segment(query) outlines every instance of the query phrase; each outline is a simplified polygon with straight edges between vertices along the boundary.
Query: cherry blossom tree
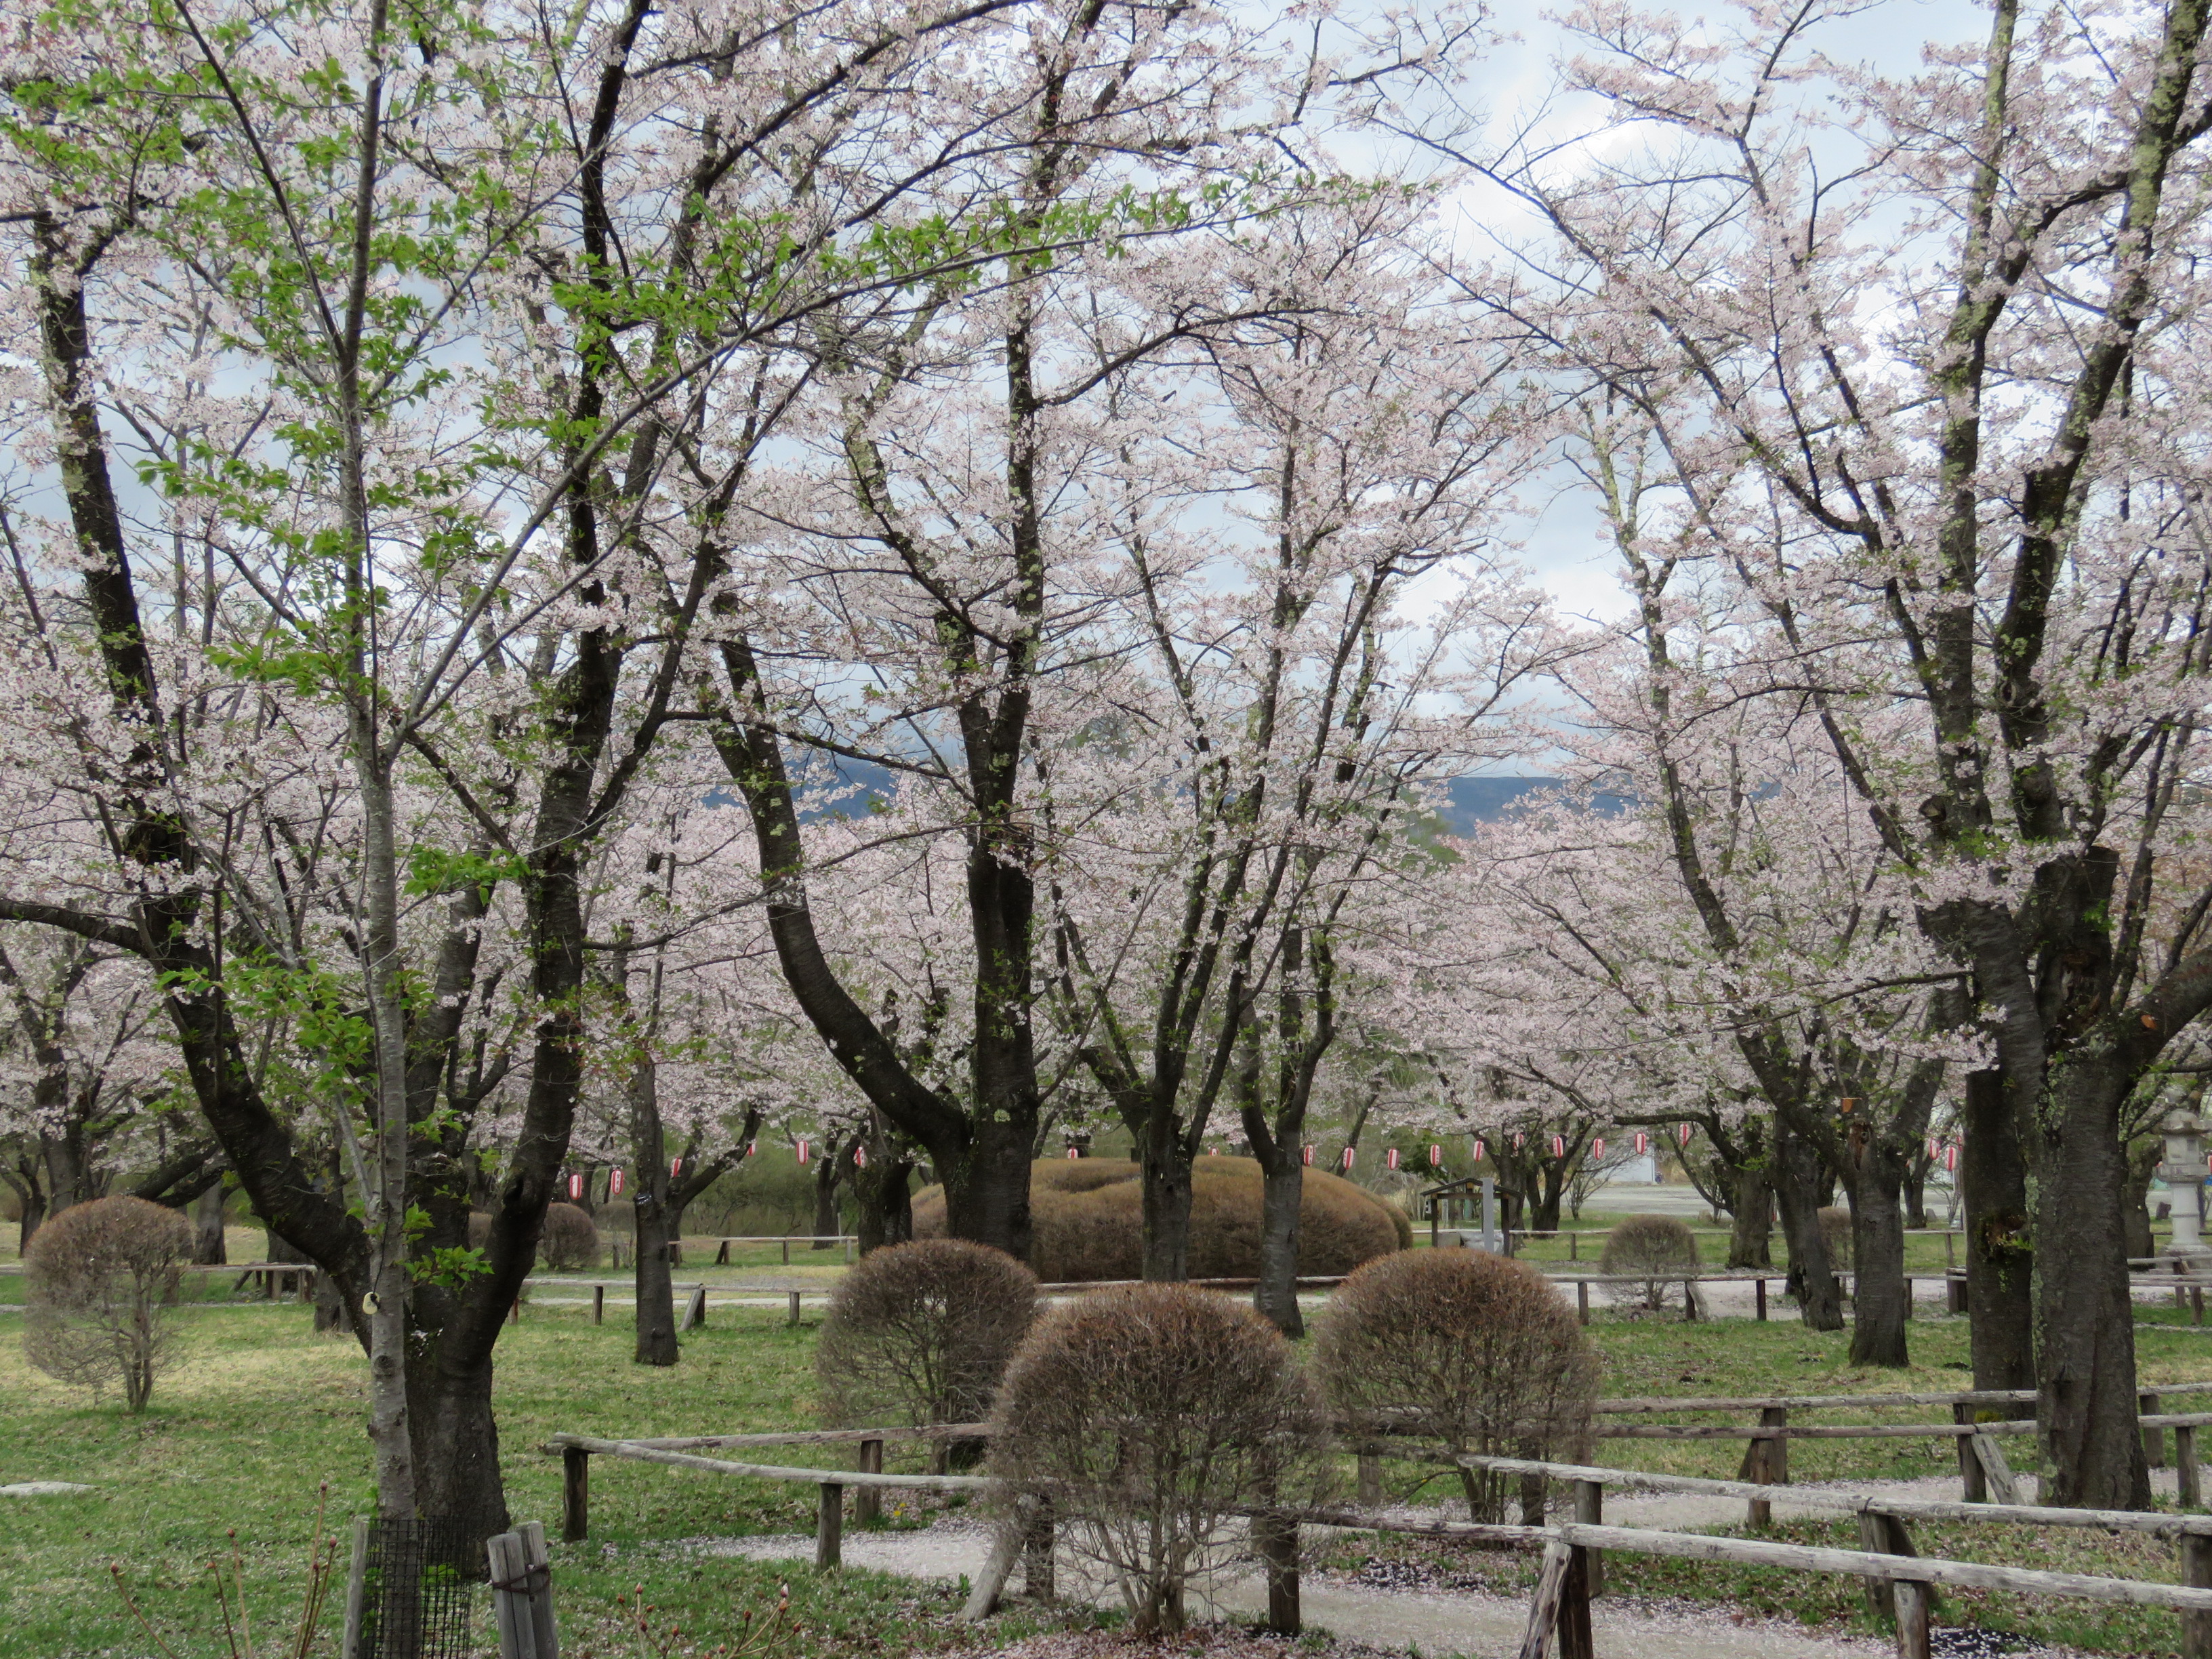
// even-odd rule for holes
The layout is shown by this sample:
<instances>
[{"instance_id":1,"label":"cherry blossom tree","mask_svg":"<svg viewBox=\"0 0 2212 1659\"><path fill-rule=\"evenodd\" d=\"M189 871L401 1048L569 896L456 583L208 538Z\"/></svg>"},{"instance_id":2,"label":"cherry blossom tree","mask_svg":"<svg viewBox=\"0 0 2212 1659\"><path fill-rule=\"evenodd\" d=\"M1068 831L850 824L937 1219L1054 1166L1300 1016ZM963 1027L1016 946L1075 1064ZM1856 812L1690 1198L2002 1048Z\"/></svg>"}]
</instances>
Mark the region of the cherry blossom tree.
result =
<instances>
[{"instance_id":1,"label":"cherry blossom tree","mask_svg":"<svg viewBox=\"0 0 2212 1659\"><path fill-rule=\"evenodd\" d=\"M1822 44L1863 19L1853 7L1753 8L1692 30L1617 3L1577 9L1568 89L1601 100L1604 144L1481 157L1434 131L1538 216L1551 240L1528 250L1537 282L1484 285L1548 348L1659 434L1691 544L1764 645L1769 691L1811 710L1929 939L1971 977L1975 1028L1990 1052L1966 1091L1971 1267L1978 1385L2014 1386L2033 1352L2052 1502L2132 1507L2147 1502L2124 1261L2119 1115L2138 1079L2212 1001L2212 954L2190 928L2164 953L2147 950L2145 921L2169 879L2203 890L2178 850L2191 792L2207 549L2196 514L2203 356L2193 327L2201 215L2197 147L2212 123L2197 74L2204 9L2131 5L2087 14L1994 0L1981 45L1929 49L1923 73L1893 79L1841 64ZM2005 1212L2031 1216L2037 1302L2031 1329L2011 1228L1984 1226Z\"/></svg>"}]
</instances>

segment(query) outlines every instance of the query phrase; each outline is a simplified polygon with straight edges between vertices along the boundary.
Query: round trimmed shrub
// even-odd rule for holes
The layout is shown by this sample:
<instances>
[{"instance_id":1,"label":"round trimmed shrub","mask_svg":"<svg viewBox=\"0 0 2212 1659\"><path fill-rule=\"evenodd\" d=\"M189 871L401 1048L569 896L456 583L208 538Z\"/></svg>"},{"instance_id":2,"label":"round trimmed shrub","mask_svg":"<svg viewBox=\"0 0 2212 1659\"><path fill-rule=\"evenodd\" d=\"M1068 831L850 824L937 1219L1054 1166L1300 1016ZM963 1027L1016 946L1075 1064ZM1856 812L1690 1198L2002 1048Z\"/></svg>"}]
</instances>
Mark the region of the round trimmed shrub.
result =
<instances>
[{"instance_id":1,"label":"round trimmed shrub","mask_svg":"<svg viewBox=\"0 0 2212 1659\"><path fill-rule=\"evenodd\" d=\"M539 1252L545 1267L556 1272L584 1271L598 1267L602 1255L599 1231L591 1216L579 1206L559 1201L547 1206L539 1239Z\"/></svg>"},{"instance_id":2,"label":"round trimmed shrub","mask_svg":"<svg viewBox=\"0 0 2212 1659\"><path fill-rule=\"evenodd\" d=\"M994 1422L991 1462L1003 1503L1048 1503L1070 1546L1118 1581L1139 1634L1148 1637L1182 1628L1186 1584L1245 1547L1238 1508L1266 1502L1300 1507L1320 1498L1327 1479L1328 1431L1323 1402L1279 1332L1247 1304L1188 1285L1149 1284L1092 1292L1048 1311L1009 1367Z\"/></svg>"},{"instance_id":3,"label":"round trimmed shrub","mask_svg":"<svg viewBox=\"0 0 2212 1659\"><path fill-rule=\"evenodd\" d=\"M1846 1206L1829 1206L1818 1210L1817 1216L1830 1261L1831 1268L1838 1273L1847 1273L1853 1267L1853 1239L1851 1213Z\"/></svg>"},{"instance_id":4,"label":"round trimmed shrub","mask_svg":"<svg viewBox=\"0 0 2212 1659\"><path fill-rule=\"evenodd\" d=\"M938 1239L890 1246L871 1252L848 1273L834 1291L816 1347L816 1367L823 1414L830 1425L926 1425L979 1422L987 1415L1009 1361L1036 1316L1037 1280L1026 1267L997 1249L965 1241Z\"/></svg>"},{"instance_id":5,"label":"round trimmed shrub","mask_svg":"<svg viewBox=\"0 0 2212 1659\"><path fill-rule=\"evenodd\" d=\"M1571 1309L1540 1271L1520 1261L1475 1249L1417 1251L1384 1258L1361 1267L1336 1291L1316 1324L1316 1364L1329 1401L1354 1430L1371 1436L1390 1429L1426 1436L1449 1452L1571 1462L1586 1457L1598 1375L1598 1363ZM1463 1468L1461 1475L1473 1519L1501 1520L1509 1478ZM1520 1481L1524 1522L1541 1524L1544 1483Z\"/></svg>"},{"instance_id":6,"label":"round trimmed shrub","mask_svg":"<svg viewBox=\"0 0 2212 1659\"><path fill-rule=\"evenodd\" d=\"M25 1353L29 1364L64 1383L101 1390L110 1383L120 1384L128 1413L143 1412L156 1377L171 1356L173 1335L167 1315L177 1297L183 1265L191 1258L192 1225L181 1212L136 1197L116 1196L76 1205L46 1221L23 1254L27 1279Z\"/></svg>"},{"instance_id":7,"label":"round trimmed shrub","mask_svg":"<svg viewBox=\"0 0 2212 1659\"><path fill-rule=\"evenodd\" d=\"M1142 1197L1140 1165L1121 1158L1040 1159L1032 1167L1030 1201L1034 1231L1031 1260L1041 1279L1048 1283L1132 1279L1142 1273ZM1298 1270L1304 1275L1346 1274L1364 1261L1408 1247L1411 1230L1403 1212L1351 1182L1315 1168L1303 1175ZM1206 1155L1194 1160L1188 1273L1195 1279L1254 1277L1259 1269L1264 1178L1259 1164L1252 1158ZM946 1207L941 1186L916 1194L913 1204L916 1237L944 1237Z\"/></svg>"},{"instance_id":8,"label":"round trimmed shrub","mask_svg":"<svg viewBox=\"0 0 2212 1659\"><path fill-rule=\"evenodd\" d=\"M1657 1310L1681 1293L1682 1275L1696 1273L1701 1265L1696 1238L1689 1227L1677 1218L1660 1213L1629 1216L1611 1230L1601 1257L1601 1272L1608 1277L1642 1278L1643 1285L1610 1287L1628 1292L1626 1299L1646 1310Z\"/></svg>"}]
</instances>

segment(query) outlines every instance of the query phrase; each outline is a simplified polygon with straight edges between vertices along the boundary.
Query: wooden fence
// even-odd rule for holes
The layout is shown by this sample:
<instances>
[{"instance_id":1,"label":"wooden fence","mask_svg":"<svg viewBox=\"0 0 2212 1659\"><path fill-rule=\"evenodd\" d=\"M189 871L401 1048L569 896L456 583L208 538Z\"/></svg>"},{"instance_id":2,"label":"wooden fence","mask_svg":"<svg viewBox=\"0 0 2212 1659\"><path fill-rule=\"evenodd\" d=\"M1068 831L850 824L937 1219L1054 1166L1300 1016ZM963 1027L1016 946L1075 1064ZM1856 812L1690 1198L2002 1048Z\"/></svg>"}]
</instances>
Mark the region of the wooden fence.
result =
<instances>
[{"instance_id":1,"label":"wooden fence","mask_svg":"<svg viewBox=\"0 0 2212 1659\"><path fill-rule=\"evenodd\" d=\"M1792 1493L1799 1506L1856 1517L1862 1548L1856 1551L1604 1524L1603 1492L1609 1486L1717 1495L1763 1504L1759 1485L1501 1457L1438 1458L1464 1467L1566 1483L1572 1490L1575 1520L1544 1527L1406 1521L1357 1510L1247 1508L1265 1576L1271 1629L1291 1635L1300 1630L1298 1531L1304 1526L1420 1534L1545 1552L1518 1659L1544 1659L1556 1642L1559 1659L1595 1659L1589 1602L1603 1593L1603 1555L1607 1551L1856 1577L1865 1582L1869 1612L1893 1620L1899 1659L1929 1659L1929 1617L1936 1586L1945 1585L2174 1609L2182 1614L2185 1659L2212 1659L2212 1517L1936 1501L1820 1491ZM854 1487L856 1519L888 1488L980 1491L992 1485L987 1478L949 1474L902 1475L880 1471L886 1442L980 1437L988 1425L971 1424L616 1441L557 1434L544 1447L564 1459L563 1537L574 1542L588 1536L589 1460L593 1455L757 1479L815 1483L818 1492L815 1565L824 1571L841 1566L844 1487ZM2087 1528L2173 1537L2180 1545L2181 1586L1918 1557L1905 1522L1937 1518L1981 1522ZM1054 1593L1050 1512L1030 1508L1002 1528L963 1613L970 1620L986 1616L1000 1600L1018 1559L1025 1560L1025 1589L1048 1598ZM699 1447L856 1444L861 1468L850 1471L759 1464L697 1456Z\"/></svg>"}]
</instances>

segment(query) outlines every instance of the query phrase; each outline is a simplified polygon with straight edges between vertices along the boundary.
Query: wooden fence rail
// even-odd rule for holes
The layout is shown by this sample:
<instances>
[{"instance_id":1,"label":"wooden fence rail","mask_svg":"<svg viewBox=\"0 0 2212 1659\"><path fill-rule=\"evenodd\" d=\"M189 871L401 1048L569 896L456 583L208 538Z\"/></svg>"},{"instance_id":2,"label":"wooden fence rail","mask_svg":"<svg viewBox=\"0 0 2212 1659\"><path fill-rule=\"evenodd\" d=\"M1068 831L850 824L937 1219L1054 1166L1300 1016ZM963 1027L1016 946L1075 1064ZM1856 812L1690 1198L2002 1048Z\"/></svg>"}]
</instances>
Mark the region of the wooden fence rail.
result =
<instances>
[{"instance_id":1,"label":"wooden fence rail","mask_svg":"<svg viewBox=\"0 0 2212 1659\"><path fill-rule=\"evenodd\" d=\"M1556 1640L1559 1659L1596 1659L1588 1604L1601 1589L1606 1551L1856 1577L1867 1583L1870 1606L1894 1618L1899 1659L1929 1659L1929 1620L1934 1586L1943 1585L2173 1609L2183 1613L2185 1659L2212 1659L2212 1518L1962 1504L1821 1492L1792 1493L1792 1501L1819 1510L1856 1515L1863 1548L1856 1551L1603 1524L1601 1492L1608 1485L1754 1498L1760 1483L1724 1482L1596 1467L1470 1456L1452 1460L1466 1467L1571 1482L1577 1520L1547 1527L1407 1522L1357 1510L1247 1507L1267 1577L1271 1627L1285 1635L1298 1632L1298 1529L1302 1524L1438 1535L1546 1551L1518 1659L1545 1659ZM825 1571L841 1565L844 1487L873 1494L885 1488L975 1490L992 1485L984 1476L880 1474L884 1441L939 1437L984 1425L960 1424L923 1430L833 1431L688 1437L682 1444L860 1443L864 1467L873 1452L878 1467L846 1472L699 1458L664 1441L611 1440L556 1434L544 1449L564 1458L564 1538L576 1541L588 1535L588 1459L599 1455L751 1478L815 1483L818 1490L815 1565ZM1912 1552L1906 1517L2101 1528L2179 1538L2184 1585L1921 1558ZM1031 1507L1002 1528L963 1613L975 1620L994 1608L1018 1561L1025 1559L1031 1592L1052 1595L1051 1513Z\"/></svg>"}]
</instances>

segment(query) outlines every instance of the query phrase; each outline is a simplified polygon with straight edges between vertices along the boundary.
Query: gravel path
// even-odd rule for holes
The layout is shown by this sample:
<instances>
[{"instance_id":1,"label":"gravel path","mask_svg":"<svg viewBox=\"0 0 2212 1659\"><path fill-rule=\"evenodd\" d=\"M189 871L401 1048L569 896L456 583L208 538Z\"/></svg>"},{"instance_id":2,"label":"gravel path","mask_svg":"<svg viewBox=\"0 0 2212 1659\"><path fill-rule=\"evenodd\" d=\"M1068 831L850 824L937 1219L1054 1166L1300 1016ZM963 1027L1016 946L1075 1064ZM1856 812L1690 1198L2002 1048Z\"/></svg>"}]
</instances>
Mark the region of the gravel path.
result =
<instances>
[{"instance_id":1,"label":"gravel path","mask_svg":"<svg viewBox=\"0 0 2212 1659\"><path fill-rule=\"evenodd\" d=\"M1340 1643L1388 1650L1497 1659L1516 1654L1528 1617L1526 1598L1433 1587L1376 1588L1332 1575L1312 1574L1301 1586L1302 1609L1307 1626L1328 1630ZM1593 1632L1602 1652L1651 1659L1870 1659L1894 1651L1887 1642L1809 1630L1790 1621L1748 1618L1713 1604L1603 1598L1593 1605ZM984 1566L991 1539L987 1526L950 1517L916 1531L847 1533L842 1556L848 1565L913 1577L973 1581ZM1741 1503L1656 1495L1609 1503L1607 1521L1654 1527L1687 1527L1740 1520ZM1265 1584L1249 1562L1237 1562L1221 1572L1194 1601L1194 1616L1249 1621L1265 1615ZM697 1540L702 1553L762 1559L811 1559L815 1544L808 1534ZM1054 1569L1060 1594L1110 1606L1116 1599L1109 1586L1086 1577L1086 1566L1063 1549ZM1853 1490L1890 1490L1917 1495L1954 1495L1955 1480L1857 1485ZM2063 1659L2061 1650L2014 1649L2011 1659ZM1777 1509L1787 1508L1786 1489L1777 1488Z\"/></svg>"}]
</instances>

